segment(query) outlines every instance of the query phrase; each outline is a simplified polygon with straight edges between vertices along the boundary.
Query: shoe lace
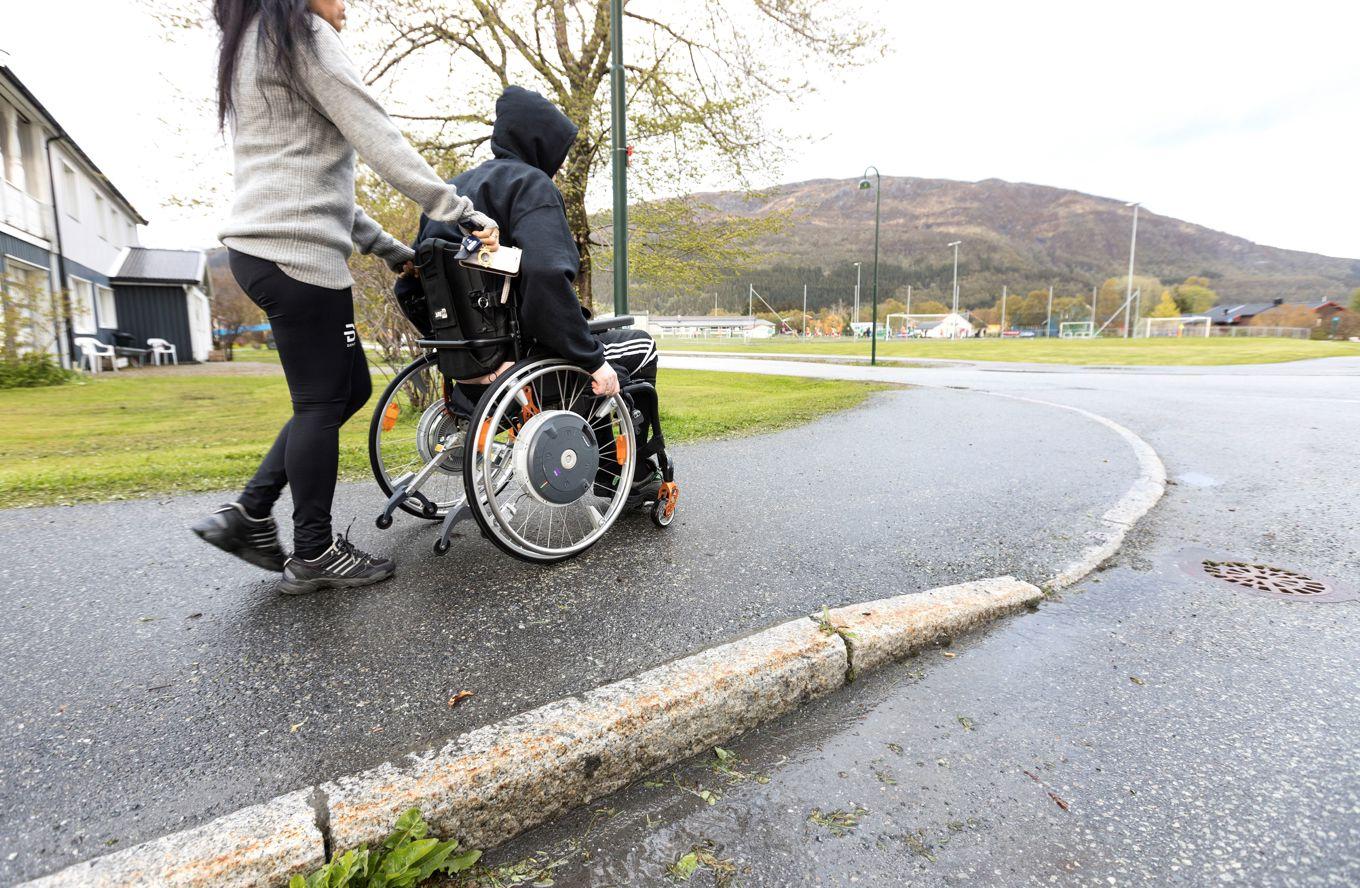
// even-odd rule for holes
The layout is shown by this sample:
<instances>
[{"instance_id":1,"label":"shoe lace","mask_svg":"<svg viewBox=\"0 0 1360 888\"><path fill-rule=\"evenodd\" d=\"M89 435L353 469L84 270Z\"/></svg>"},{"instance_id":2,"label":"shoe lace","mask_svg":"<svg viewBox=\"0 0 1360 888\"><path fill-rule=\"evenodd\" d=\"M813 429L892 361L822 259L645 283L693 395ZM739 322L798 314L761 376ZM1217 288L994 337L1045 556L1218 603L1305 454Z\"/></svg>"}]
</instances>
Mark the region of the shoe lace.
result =
<instances>
[{"instance_id":1,"label":"shoe lace","mask_svg":"<svg viewBox=\"0 0 1360 888\"><path fill-rule=\"evenodd\" d=\"M349 536L352 525L352 521L343 534L338 534L335 541L335 548L342 553L347 554L366 562L371 562L376 560L374 556L360 549L350 541Z\"/></svg>"}]
</instances>

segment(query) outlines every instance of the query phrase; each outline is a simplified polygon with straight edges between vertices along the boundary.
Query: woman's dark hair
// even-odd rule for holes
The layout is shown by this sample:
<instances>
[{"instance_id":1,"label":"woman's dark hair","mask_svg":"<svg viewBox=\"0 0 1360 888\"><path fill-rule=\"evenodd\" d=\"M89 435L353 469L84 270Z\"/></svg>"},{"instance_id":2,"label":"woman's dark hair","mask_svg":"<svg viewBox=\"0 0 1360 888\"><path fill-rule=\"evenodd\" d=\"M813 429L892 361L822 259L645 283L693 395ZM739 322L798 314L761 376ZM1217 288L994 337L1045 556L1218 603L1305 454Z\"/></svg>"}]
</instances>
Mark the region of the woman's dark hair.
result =
<instances>
[{"instance_id":1,"label":"woman's dark hair","mask_svg":"<svg viewBox=\"0 0 1360 888\"><path fill-rule=\"evenodd\" d=\"M313 49L315 41L307 0L214 0L213 17L221 30L217 79L219 128L224 126L234 110L232 88L242 43L249 31L252 20L258 16L260 23L259 39L261 53L271 53L280 76L289 81L294 80L297 67L296 55L298 48Z\"/></svg>"}]
</instances>

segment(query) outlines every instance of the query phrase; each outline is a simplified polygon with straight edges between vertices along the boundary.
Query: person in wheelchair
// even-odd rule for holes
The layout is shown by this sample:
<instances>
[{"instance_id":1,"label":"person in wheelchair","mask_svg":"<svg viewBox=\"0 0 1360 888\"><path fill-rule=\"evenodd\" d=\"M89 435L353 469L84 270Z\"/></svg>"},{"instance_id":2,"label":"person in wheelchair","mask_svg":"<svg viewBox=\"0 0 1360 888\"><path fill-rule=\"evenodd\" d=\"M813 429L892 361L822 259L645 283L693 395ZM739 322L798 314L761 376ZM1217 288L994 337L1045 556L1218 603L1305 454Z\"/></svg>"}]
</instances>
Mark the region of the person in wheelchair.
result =
<instances>
[{"instance_id":1,"label":"person in wheelchair","mask_svg":"<svg viewBox=\"0 0 1360 888\"><path fill-rule=\"evenodd\" d=\"M498 98L491 142L493 158L450 180L476 206L500 222L499 243L523 249L519 276L515 281L520 309L520 327L531 354L551 354L574 363L590 373L595 395L615 395L630 378L656 384L657 350L651 335L639 329L612 329L593 334L587 325L591 313L580 303L573 286L579 270L578 247L567 220L563 198L553 181L576 139L578 129L556 106L538 93L512 85ZM422 216L415 246L433 237L458 243L466 235L456 225ZM457 381L458 394L474 405L486 387L511 366L508 362L486 376ZM409 263L395 286L400 301L423 298L421 281ZM639 459L635 471L635 484L661 483L655 464Z\"/></svg>"}]
</instances>

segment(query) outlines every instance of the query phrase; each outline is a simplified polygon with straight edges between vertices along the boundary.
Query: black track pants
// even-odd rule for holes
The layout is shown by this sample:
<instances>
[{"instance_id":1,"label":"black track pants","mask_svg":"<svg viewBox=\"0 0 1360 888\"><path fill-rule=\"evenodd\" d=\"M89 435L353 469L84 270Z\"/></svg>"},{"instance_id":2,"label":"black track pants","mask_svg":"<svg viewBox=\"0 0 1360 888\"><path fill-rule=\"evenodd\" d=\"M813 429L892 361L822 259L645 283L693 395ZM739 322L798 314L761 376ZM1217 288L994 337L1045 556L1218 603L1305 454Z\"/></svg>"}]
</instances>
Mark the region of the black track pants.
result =
<instances>
[{"instance_id":1,"label":"black track pants","mask_svg":"<svg viewBox=\"0 0 1360 888\"><path fill-rule=\"evenodd\" d=\"M268 514L286 484L291 490L294 503L294 551L301 557L315 557L331 545L331 507L337 478L339 427L368 401L372 388L367 362L354 325L352 290L331 290L290 279L275 263L231 250L229 255L232 273L251 300L267 314L291 395L293 412L238 501L253 517Z\"/></svg>"}]
</instances>

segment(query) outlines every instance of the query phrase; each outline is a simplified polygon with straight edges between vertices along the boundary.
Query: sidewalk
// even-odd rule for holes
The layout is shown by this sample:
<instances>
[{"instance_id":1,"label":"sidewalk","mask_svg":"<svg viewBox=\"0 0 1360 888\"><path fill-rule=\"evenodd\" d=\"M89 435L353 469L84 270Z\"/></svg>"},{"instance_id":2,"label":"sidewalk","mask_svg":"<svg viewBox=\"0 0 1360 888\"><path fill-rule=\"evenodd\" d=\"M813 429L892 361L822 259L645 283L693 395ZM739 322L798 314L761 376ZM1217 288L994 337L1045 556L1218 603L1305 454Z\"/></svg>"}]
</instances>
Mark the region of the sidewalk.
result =
<instances>
[{"instance_id":1,"label":"sidewalk","mask_svg":"<svg viewBox=\"0 0 1360 888\"><path fill-rule=\"evenodd\" d=\"M863 408L777 435L694 446L678 453L686 502L678 526L660 535L644 519L631 521L582 559L547 571L510 561L479 539L459 539L444 560L429 554L432 528L409 518L384 536L369 523L379 499L368 484L343 488L336 516L357 515L355 537L379 550L393 544L403 568L399 579L373 590L298 601L275 596L266 575L222 557L182 529L220 496L0 513L0 541L14 554L3 576L11 619L3 629L8 668L0 683L8 737L1 763L4 843L19 853L0 864L0 880L25 878L193 824L308 783L364 768L452 735L778 621L832 605L1005 573L1038 580L1081 550L1098 518L1136 473L1129 451L1112 432L1068 411L965 393L914 390L882 394ZM74 539L89 556L52 567ZM453 708L447 701L464 688L475 696Z\"/></svg>"}]
</instances>

